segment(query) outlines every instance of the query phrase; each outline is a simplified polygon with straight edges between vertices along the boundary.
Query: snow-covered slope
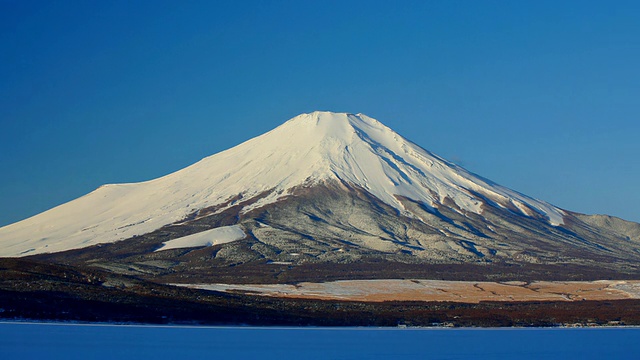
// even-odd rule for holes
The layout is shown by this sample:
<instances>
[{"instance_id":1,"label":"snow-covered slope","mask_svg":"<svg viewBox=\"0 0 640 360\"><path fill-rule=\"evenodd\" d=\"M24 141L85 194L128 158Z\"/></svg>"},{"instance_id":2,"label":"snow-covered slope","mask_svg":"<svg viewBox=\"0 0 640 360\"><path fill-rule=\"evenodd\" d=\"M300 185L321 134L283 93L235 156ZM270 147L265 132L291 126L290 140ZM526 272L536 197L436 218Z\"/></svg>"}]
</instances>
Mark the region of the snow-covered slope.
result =
<instances>
[{"instance_id":1,"label":"snow-covered slope","mask_svg":"<svg viewBox=\"0 0 640 360\"><path fill-rule=\"evenodd\" d=\"M327 180L340 180L360 187L407 216L413 216L402 204L398 196L406 197L432 207L453 201L458 212L482 213L484 206L493 206L530 216L541 217L553 225L562 225L564 212L550 204L533 199L479 177L415 145L376 120L361 114L315 112L297 116L273 130L230 149L204 159L189 167L160 178L142 183L106 185L82 197L20 222L0 228L0 256L21 256L79 248L101 243L113 242L150 232L168 224L179 222L197 210L226 203L240 194L246 200L261 194L261 199L244 208L245 212L277 201L291 193L292 189L302 186L311 186Z\"/></svg>"},{"instance_id":2,"label":"snow-covered slope","mask_svg":"<svg viewBox=\"0 0 640 360\"><path fill-rule=\"evenodd\" d=\"M242 239L247 236L237 224L232 226L228 226L215 228L172 240L164 243L162 247L156 250L157 251L181 248L212 246L232 242Z\"/></svg>"}]
</instances>

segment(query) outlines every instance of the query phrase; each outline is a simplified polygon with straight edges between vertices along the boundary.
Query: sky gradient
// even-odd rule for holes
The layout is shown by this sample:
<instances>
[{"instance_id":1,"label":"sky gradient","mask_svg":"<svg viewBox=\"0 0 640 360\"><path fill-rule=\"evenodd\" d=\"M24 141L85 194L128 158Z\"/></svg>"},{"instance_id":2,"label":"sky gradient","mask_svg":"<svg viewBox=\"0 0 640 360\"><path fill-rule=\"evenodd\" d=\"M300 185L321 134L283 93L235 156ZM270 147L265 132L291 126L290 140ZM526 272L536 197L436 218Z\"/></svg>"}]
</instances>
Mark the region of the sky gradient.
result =
<instances>
[{"instance_id":1,"label":"sky gradient","mask_svg":"<svg viewBox=\"0 0 640 360\"><path fill-rule=\"evenodd\" d=\"M18 221L88 193L103 184L144 181L162 176L272 129L295 115L316 110L363 113L375 118L422 147L502 185L569 210L585 213L604 213L640 222L640 141L640 2L632 1L403 1L399 6L387 1L46 1L0 0L0 226Z\"/></svg>"}]
</instances>

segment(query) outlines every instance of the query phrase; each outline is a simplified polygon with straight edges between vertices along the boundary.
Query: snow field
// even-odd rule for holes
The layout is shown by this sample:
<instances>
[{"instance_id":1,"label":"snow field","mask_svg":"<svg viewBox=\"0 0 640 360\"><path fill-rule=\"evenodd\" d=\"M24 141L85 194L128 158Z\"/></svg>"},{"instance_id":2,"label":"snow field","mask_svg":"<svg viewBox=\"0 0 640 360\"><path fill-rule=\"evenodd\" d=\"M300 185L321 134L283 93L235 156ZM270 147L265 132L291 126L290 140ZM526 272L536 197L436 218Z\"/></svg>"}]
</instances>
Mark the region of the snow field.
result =
<instances>
[{"instance_id":1,"label":"snow field","mask_svg":"<svg viewBox=\"0 0 640 360\"><path fill-rule=\"evenodd\" d=\"M562 225L564 212L560 209L489 182L417 146L374 119L362 114L315 112L296 116L275 129L232 148L204 159L188 167L163 177L141 183L106 185L82 197L25 220L0 228L0 256L22 256L81 248L101 243L110 243L151 232L165 225L178 222L200 209L222 204L239 195L245 200L266 192L266 196L243 209L244 212L278 201L296 187L311 186L326 180L345 181L365 189L406 216L412 216L396 196L403 196L434 207L451 198L460 210L480 214L486 201L475 194L480 194L495 206L506 207L511 204L524 215L529 216L534 212L541 214L553 225Z\"/></svg>"}]
</instances>

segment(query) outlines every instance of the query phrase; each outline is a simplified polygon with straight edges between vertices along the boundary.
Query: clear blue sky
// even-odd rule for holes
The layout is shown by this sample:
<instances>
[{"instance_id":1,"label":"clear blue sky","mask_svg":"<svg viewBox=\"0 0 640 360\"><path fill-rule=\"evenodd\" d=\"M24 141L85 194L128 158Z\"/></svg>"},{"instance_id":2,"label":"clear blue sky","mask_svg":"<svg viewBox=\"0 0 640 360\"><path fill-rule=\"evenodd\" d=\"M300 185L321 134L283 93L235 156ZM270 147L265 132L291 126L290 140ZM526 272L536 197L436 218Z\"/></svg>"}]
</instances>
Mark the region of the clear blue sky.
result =
<instances>
[{"instance_id":1,"label":"clear blue sky","mask_svg":"<svg viewBox=\"0 0 640 360\"><path fill-rule=\"evenodd\" d=\"M269 130L297 114L317 110L360 112L372 116L421 146L501 184L569 210L587 213L605 213L640 222L640 1L402 1L399 6L390 1L52 1L0 0L0 225L7 225L88 193L104 183L137 182L162 176Z\"/></svg>"}]
</instances>

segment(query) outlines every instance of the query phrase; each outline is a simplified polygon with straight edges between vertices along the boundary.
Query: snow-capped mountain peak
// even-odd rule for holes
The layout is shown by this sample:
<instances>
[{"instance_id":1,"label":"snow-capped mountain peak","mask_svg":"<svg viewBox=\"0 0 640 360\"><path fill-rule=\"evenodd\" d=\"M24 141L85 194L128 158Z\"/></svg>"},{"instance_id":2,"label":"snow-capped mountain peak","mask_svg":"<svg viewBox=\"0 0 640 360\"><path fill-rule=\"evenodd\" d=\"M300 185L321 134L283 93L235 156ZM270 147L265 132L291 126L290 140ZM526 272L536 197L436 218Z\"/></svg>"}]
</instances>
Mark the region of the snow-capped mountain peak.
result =
<instances>
[{"instance_id":1,"label":"snow-capped mountain peak","mask_svg":"<svg viewBox=\"0 0 640 360\"><path fill-rule=\"evenodd\" d=\"M412 216L400 199L404 197L422 203L428 208L435 208L453 200L458 212L482 213L484 206L496 206L519 212L523 215L544 217L553 225L562 225L564 212L553 206L492 183L440 158L405 139L378 121L362 114L315 112L296 116L275 129L230 149L206 158L188 167L163 177L140 183L101 186L92 193L20 222L0 228L1 256L18 256L60 251L116 241L147 233L169 224L179 222L197 210L223 204L240 195L246 200L260 195L260 199L245 207L244 212L279 201L300 187L309 187L324 181L337 180L361 188L406 216Z\"/></svg>"}]
</instances>

